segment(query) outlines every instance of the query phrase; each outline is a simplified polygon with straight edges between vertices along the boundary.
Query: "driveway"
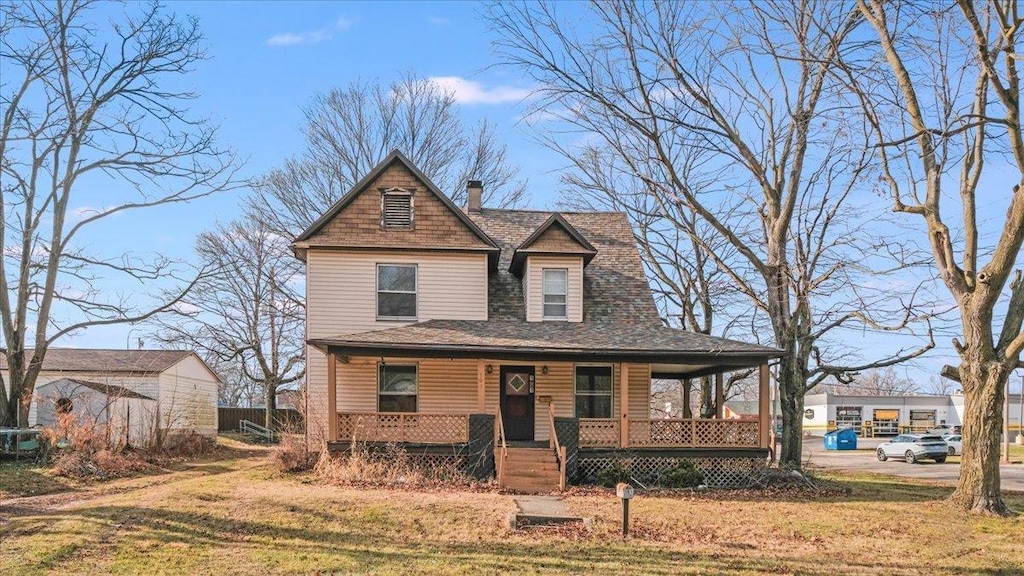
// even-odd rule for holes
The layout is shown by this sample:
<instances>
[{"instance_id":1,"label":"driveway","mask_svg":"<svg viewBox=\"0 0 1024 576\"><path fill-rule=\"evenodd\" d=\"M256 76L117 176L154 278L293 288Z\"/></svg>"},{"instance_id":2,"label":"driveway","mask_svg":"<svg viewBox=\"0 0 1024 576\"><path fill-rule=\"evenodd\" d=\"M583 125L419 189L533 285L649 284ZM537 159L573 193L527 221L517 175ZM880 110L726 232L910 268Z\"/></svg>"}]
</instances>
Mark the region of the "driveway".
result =
<instances>
[{"instance_id":1,"label":"driveway","mask_svg":"<svg viewBox=\"0 0 1024 576\"><path fill-rule=\"evenodd\" d=\"M939 464L929 461L917 464L908 464L902 461L890 459L887 463L878 461L875 455L875 448L885 439L870 439L858 438L858 449L847 451L824 451L821 438L816 437L804 440L804 461L814 468L876 473L908 478L922 479L953 484L959 479L960 465L957 461ZM1018 457L1015 464L1001 464L1001 485L1003 490L1024 492L1024 466Z\"/></svg>"}]
</instances>

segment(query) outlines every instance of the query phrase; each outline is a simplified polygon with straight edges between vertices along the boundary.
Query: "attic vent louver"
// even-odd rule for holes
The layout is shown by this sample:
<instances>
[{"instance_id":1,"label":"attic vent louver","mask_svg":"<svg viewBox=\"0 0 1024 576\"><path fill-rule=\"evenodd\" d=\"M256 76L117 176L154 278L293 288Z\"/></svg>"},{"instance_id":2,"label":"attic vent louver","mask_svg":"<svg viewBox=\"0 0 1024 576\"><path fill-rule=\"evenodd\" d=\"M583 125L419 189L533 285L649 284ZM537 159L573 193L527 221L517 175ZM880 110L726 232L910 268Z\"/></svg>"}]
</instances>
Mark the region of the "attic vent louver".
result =
<instances>
[{"instance_id":1,"label":"attic vent louver","mask_svg":"<svg viewBox=\"0 0 1024 576\"><path fill-rule=\"evenodd\" d=\"M413 190L401 188L389 188L381 190L382 197L381 204L381 227L386 228L411 229L413 225Z\"/></svg>"}]
</instances>

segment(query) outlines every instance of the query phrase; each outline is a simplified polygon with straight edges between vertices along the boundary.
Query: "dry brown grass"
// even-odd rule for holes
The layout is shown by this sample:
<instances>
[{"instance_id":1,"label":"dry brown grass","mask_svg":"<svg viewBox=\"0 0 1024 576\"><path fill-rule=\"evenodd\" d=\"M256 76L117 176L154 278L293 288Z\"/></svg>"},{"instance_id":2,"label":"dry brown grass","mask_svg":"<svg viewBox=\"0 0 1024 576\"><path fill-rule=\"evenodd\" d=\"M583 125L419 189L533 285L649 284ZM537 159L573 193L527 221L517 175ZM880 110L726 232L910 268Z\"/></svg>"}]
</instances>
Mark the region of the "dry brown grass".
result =
<instances>
[{"instance_id":1,"label":"dry brown grass","mask_svg":"<svg viewBox=\"0 0 1024 576\"><path fill-rule=\"evenodd\" d=\"M4 576L45 572L60 574L258 573L480 574L519 573L592 574L885 574L1024 574L1024 555L1020 554L1024 520L977 517L958 512L944 502L952 489L879 477L837 475L832 478L850 490L817 498L805 493L764 493L759 491L683 492L638 496L632 506L633 536L624 542L619 536L620 504L610 491L586 490L566 496L571 511L595 519L592 531L575 528L508 531L502 522L512 509L511 497L490 491L414 489L325 484L313 473L287 475L274 471L263 454L227 459L166 476L158 483L142 479L114 480L103 494L71 493L54 505L42 504L37 496L2 503L0 569ZM1024 510L1024 495L1008 495L1010 506Z\"/></svg>"}]
</instances>

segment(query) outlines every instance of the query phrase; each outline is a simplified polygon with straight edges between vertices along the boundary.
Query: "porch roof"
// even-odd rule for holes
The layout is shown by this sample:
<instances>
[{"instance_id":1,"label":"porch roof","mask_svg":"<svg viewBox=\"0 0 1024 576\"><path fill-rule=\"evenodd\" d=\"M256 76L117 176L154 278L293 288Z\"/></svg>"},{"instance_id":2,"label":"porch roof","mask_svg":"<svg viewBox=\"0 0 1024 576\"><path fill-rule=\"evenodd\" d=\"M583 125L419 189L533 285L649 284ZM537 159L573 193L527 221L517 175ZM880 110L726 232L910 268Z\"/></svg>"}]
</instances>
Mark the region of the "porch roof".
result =
<instances>
[{"instance_id":1,"label":"porch roof","mask_svg":"<svg viewBox=\"0 0 1024 576\"><path fill-rule=\"evenodd\" d=\"M596 322L571 323L565 322L527 322L523 320L502 319L485 321L451 320L434 320L393 328L327 338L315 338L308 340L311 345L343 355L360 355L406 357L481 358L489 359L641 362L655 364L661 377L690 377L758 365L782 355L782 351L775 348L709 336L646 323Z\"/></svg>"}]
</instances>

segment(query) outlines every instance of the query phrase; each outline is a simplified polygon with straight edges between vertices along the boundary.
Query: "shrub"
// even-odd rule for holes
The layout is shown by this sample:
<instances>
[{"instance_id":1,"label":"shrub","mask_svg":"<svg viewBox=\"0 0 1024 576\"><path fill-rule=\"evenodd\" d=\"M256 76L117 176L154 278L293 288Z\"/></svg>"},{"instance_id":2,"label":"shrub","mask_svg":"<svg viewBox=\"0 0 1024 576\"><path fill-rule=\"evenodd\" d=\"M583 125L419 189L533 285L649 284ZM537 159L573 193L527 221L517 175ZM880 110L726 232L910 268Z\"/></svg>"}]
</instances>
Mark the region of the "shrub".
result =
<instances>
[{"instance_id":1,"label":"shrub","mask_svg":"<svg viewBox=\"0 0 1024 576\"><path fill-rule=\"evenodd\" d=\"M440 464L424 464L410 457L404 449L396 445L389 445L381 452L372 452L364 446L355 445L348 452L340 454L331 454L326 448L322 450L314 468L314 474L324 482L343 485L377 486L431 487L460 485L464 486L472 484L472 480L462 471L454 460Z\"/></svg>"},{"instance_id":2,"label":"shrub","mask_svg":"<svg viewBox=\"0 0 1024 576\"><path fill-rule=\"evenodd\" d=\"M300 441L293 436L285 435L282 440L279 446L272 451L271 456L271 460L274 465L279 471L289 473L299 472L309 470L313 465L316 459L314 454L309 453L304 442Z\"/></svg>"},{"instance_id":3,"label":"shrub","mask_svg":"<svg viewBox=\"0 0 1024 576\"><path fill-rule=\"evenodd\" d=\"M613 488L620 482L631 483L631 476L628 470L616 461L610 466L602 470L596 474L595 479L597 484L606 487Z\"/></svg>"},{"instance_id":4,"label":"shrub","mask_svg":"<svg viewBox=\"0 0 1024 576\"><path fill-rule=\"evenodd\" d=\"M704 475L688 460L680 460L676 466L665 471L661 476L658 483L661 486L667 488L691 488L699 486L704 483Z\"/></svg>"}]
</instances>

